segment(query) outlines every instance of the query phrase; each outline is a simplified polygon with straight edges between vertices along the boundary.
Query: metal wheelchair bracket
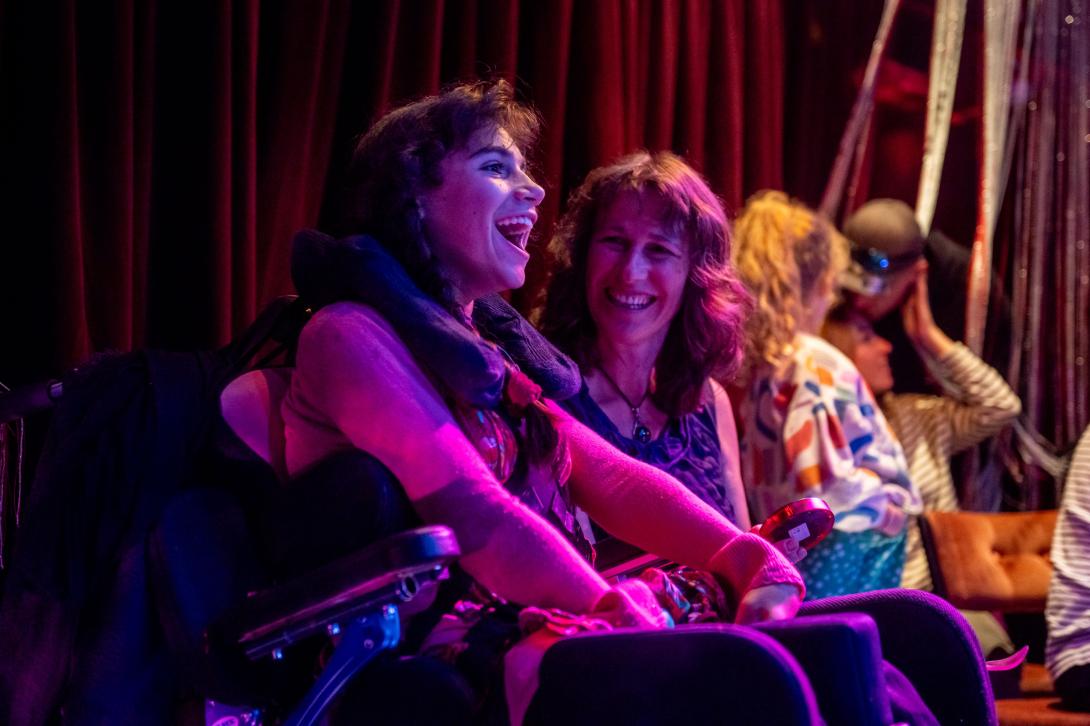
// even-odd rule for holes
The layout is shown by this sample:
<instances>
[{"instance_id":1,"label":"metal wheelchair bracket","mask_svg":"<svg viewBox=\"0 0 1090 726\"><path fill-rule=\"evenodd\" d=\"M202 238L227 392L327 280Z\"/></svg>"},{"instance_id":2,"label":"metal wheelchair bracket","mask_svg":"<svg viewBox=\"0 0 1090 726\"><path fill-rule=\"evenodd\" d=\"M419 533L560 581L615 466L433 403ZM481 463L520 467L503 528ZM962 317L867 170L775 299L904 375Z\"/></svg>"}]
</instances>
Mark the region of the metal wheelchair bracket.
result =
<instances>
[{"instance_id":1,"label":"metal wheelchair bracket","mask_svg":"<svg viewBox=\"0 0 1090 726\"><path fill-rule=\"evenodd\" d=\"M261 726L263 713L258 709L221 703L206 699L205 706L205 726Z\"/></svg>"},{"instance_id":2,"label":"metal wheelchair bracket","mask_svg":"<svg viewBox=\"0 0 1090 726\"><path fill-rule=\"evenodd\" d=\"M318 723L331 702L358 671L383 651L397 646L400 640L400 619L397 607L393 605L385 605L379 610L359 616L342 628L340 641L320 677L310 689L298 708L286 719L285 726L311 726Z\"/></svg>"}]
</instances>

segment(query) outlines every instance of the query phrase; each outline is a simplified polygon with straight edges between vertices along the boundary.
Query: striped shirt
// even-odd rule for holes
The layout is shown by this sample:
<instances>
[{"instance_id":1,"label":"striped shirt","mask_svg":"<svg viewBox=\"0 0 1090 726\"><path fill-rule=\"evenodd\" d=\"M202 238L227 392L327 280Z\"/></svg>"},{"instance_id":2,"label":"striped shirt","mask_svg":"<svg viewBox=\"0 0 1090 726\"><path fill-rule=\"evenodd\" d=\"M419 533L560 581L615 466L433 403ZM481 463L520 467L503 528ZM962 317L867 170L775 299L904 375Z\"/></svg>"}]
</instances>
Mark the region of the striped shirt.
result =
<instances>
[{"instance_id":1,"label":"striped shirt","mask_svg":"<svg viewBox=\"0 0 1090 726\"><path fill-rule=\"evenodd\" d=\"M1050 585L1046 610L1048 633L1046 648L1046 664L1054 679L1072 667L1090 664L1090 427L1082 435L1075 451L1066 479L1064 492L1050 554L1054 570Z\"/></svg>"},{"instance_id":2,"label":"striped shirt","mask_svg":"<svg viewBox=\"0 0 1090 726\"><path fill-rule=\"evenodd\" d=\"M925 358L925 364L942 385L947 395L940 396L889 393L882 397L881 407L904 450L911 479L919 490L925 510L956 511L960 508L950 468L950 456L972 446L997 433L1020 414L1020 400L998 373L960 343L955 343L949 352L940 358ZM902 587L931 591L932 582L917 523L914 517L907 534L905 566L902 577Z\"/></svg>"}]
</instances>

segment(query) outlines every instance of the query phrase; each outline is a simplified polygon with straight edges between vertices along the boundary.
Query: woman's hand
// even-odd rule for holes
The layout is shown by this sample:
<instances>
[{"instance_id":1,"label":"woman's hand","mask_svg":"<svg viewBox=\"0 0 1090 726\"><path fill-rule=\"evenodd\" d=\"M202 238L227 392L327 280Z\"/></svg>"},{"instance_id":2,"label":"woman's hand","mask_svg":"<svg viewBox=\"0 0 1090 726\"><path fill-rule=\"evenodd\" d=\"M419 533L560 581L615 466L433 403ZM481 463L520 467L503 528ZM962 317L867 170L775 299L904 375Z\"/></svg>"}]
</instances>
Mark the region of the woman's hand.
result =
<instances>
[{"instance_id":1,"label":"woman's hand","mask_svg":"<svg viewBox=\"0 0 1090 726\"><path fill-rule=\"evenodd\" d=\"M926 261L921 260L917 265L914 286L902 307L902 320L906 334L916 347L936 358L945 355L953 345L953 341L938 327L934 321L929 300L927 279L928 267Z\"/></svg>"},{"instance_id":2,"label":"woman's hand","mask_svg":"<svg viewBox=\"0 0 1090 726\"><path fill-rule=\"evenodd\" d=\"M882 517L877 523L876 529L883 534L891 537L899 535L905 529L907 521L907 515L904 509L891 500L888 500L886 509Z\"/></svg>"},{"instance_id":3,"label":"woman's hand","mask_svg":"<svg viewBox=\"0 0 1090 726\"><path fill-rule=\"evenodd\" d=\"M798 541L790 537L772 543L774 547L784 555L791 564L796 564L806 557L807 553L806 549L800 545ZM753 525L749 531L753 534L760 536L760 530L762 525Z\"/></svg>"},{"instance_id":4,"label":"woman's hand","mask_svg":"<svg viewBox=\"0 0 1090 726\"><path fill-rule=\"evenodd\" d=\"M806 548L802 547L798 541L790 537L773 543L773 545L793 564L797 564L807 556L807 552Z\"/></svg>"},{"instance_id":5,"label":"woman's hand","mask_svg":"<svg viewBox=\"0 0 1090 726\"><path fill-rule=\"evenodd\" d=\"M793 617L801 605L800 593L796 586L789 584L773 584L750 589L741 599L735 619L736 624L747 624L769 620L781 620Z\"/></svg>"},{"instance_id":6,"label":"woman's hand","mask_svg":"<svg viewBox=\"0 0 1090 726\"><path fill-rule=\"evenodd\" d=\"M625 580L613 587L600 598L591 612L592 616L604 620L614 627L634 627L656 629L668 626L666 616L649 587L644 582L637 580Z\"/></svg>"}]
</instances>

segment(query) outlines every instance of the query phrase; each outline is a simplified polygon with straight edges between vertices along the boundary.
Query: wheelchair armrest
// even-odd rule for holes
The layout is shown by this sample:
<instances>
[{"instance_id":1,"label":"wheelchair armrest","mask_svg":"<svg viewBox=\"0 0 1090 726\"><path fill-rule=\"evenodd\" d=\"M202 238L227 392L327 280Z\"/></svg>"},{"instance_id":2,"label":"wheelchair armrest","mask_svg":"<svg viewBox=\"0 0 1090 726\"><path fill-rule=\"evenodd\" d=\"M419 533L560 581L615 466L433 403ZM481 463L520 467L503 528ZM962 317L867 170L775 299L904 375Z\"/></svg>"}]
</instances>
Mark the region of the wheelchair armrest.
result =
<instances>
[{"instance_id":1,"label":"wheelchair armrest","mask_svg":"<svg viewBox=\"0 0 1090 726\"><path fill-rule=\"evenodd\" d=\"M352 618L389 604L403 604L414 600L425 586L435 582L442 574L446 566L460 554L453 532L447 527L433 526L412 530L392 536L282 585L251 593L244 604L222 624L222 632L237 641L250 659L257 659L310 635L347 622Z\"/></svg>"},{"instance_id":2,"label":"wheelchair armrest","mask_svg":"<svg viewBox=\"0 0 1090 726\"><path fill-rule=\"evenodd\" d=\"M559 641L545 652L539 671L540 686L526 715L526 725L555 723L596 725L606 723L783 723L806 725L822 723L810 682L794 657L770 636L751 628L731 625L695 625L669 630L626 630L576 636Z\"/></svg>"},{"instance_id":3,"label":"wheelchair armrest","mask_svg":"<svg viewBox=\"0 0 1090 726\"><path fill-rule=\"evenodd\" d=\"M994 726L998 723L991 686L977 639L964 617L950 604L928 592L894 589L825 598L804 603L799 615L813 615L852 612L864 613L872 618L877 626L884 658L906 676L940 723L976 724Z\"/></svg>"},{"instance_id":4,"label":"wheelchair armrest","mask_svg":"<svg viewBox=\"0 0 1090 726\"><path fill-rule=\"evenodd\" d=\"M883 726L892 722L892 710L883 678L883 665L879 634L874 619L861 613L840 613L831 615L804 616L788 620L760 622L751 626L773 638L797 659L809 678L825 721L830 724L850 724Z\"/></svg>"}]
</instances>

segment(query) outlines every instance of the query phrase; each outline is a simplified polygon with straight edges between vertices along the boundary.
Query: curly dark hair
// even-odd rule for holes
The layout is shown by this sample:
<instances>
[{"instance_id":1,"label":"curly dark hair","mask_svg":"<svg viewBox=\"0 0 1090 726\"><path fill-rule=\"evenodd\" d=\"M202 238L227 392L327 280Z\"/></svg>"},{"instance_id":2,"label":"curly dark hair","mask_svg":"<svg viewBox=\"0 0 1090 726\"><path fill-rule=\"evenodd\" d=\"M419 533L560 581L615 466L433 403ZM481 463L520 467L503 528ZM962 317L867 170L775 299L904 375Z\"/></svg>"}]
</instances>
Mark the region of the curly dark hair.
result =
<instances>
[{"instance_id":1,"label":"curly dark hair","mask_svg":"<svg viewBox=\"0 0 1090 726\"><path fill-rule=\"evenodd\" d=\"M402 265L416 284L461 320L465 314L455 301L454 290L426 239L417 196L424 190L441 186L440 164L449 154L465 148L478 132L503 128L526 157L530 155L540 131L540 118L534 109L518 102L510 84L503 80L451 86L438 95L425 97L388 113L358 139L350 171L350 233L372 235ZM530 406L525 413L526 434L515 433L530 462L549 463L555 459L560 439L547 415Z\"/></svg>"},{"instance_id":2,"label":"curly dark hair","mask_svg":"<svg viewBox=\"0 0 1090 726\"><path fill-rule=\"evenodd\" d=\"M685 415L699 408L707 378L730 379L739 368L744 348L743 325L752 300L730 266L730 228L722 205L700 174L674 153L639 151L590 172L583 184L571 194L568 206L548 247L558 262L536 317L543 333L584 367L599 364L596 347L597 327L590 314L585 287L588 250L598 214L625 191L658 195L665 203L670 218L664 221L686 237L690 266L681 303L656 360L656 386L653 398L655 405L671 416Z\"/></svg>"},{"instance_id":3,"label":"curly dark hair","mask_svg":"<svg viewBox=\"0 0 1090 726\"><path fill-rule=\"evenodd\" d=\"M478 132L494 128L504 128L526 157L536 143L541 119L533 109L518 102L510 83L500 80L493 82L478 82L453 86L437 95L425 97L388 113L359 138L353 156L349 175L350 193L349 200L350 232L372 235L402 264L417 285L453 312L455 308L452 287L443 274L424 234L417 197L421 191L441 185L440 163L448 154L465 147Z\"/></svg>"}]
</instances>

